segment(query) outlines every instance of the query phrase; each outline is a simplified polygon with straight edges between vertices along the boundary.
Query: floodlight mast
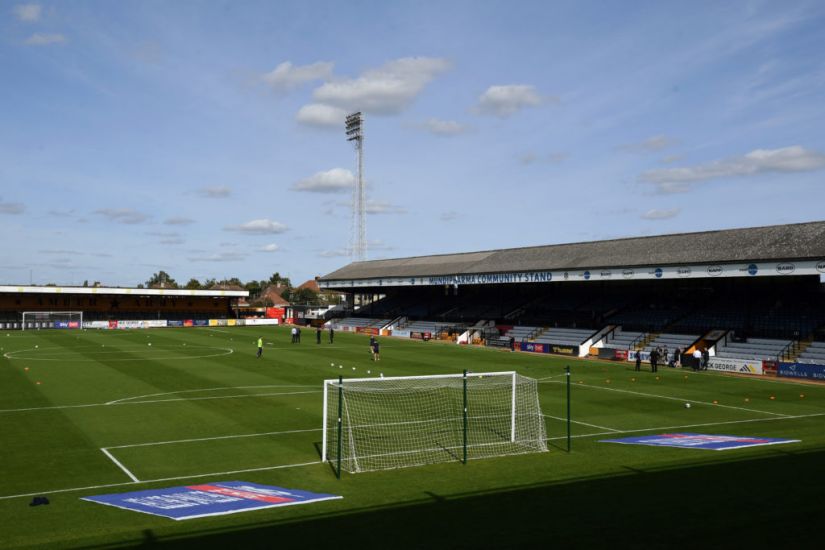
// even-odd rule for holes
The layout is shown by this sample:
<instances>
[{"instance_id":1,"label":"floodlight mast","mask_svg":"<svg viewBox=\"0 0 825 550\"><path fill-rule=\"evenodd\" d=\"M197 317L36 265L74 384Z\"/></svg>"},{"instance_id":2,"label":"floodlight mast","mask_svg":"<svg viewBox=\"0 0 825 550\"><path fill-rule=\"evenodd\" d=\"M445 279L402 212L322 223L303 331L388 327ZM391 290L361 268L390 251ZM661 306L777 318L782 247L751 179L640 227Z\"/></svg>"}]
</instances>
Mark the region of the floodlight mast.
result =
<instances>
[{"instance_id":1,"label":"floodlight mast","mask_svg":"<svg viewBox=\"0 0 825 550\"><path fill-rule=\"evenodd\" d=\"M356 182L353 190L352 213L352 226L350 248L351 259L355 261L362 261L366 259L367 252L366 233L366 209L365 190L363 174L363 143L364 139L363 124L363 116L360 111L347 116L345 125L347 140L353 142L356 148L357 164Z\"/></svg>"}]
</instances>

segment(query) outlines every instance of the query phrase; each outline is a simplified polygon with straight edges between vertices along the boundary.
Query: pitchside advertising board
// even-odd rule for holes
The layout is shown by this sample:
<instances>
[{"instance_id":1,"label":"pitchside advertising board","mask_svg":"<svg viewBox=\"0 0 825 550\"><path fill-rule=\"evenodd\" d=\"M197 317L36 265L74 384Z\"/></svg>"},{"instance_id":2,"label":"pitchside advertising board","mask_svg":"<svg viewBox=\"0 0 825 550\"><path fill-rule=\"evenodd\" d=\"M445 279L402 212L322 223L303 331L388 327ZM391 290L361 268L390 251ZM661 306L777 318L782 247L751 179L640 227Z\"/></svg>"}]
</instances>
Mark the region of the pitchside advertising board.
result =
<instances>
[{"instance_id":1,"label":"pitchside advertising board","mask_svg":"<svg viewBox=\"0 0 825 550\"><path fill-rule=\"evenodd\" d=\"M661 447L671 447L710 450L720 451L767 445L798 443L800 440L757 437L708 434L684 433L668 433L666 434L637 436L618 439L600 440L600 442Z\"/></svg>"},{"instance_id":2,"label":"pitchside advertising board","mask_svg":"<svg viewBox=\"0 0 825 550\"><path fill-rule=\"evenodd\" d=\"M745 374L763 374L763 366L761 360L748 360L711 357L708 362L707 368L711 370L740 373Z\"/></svg>"},{"instance_id":3,"label":"pitchside advertising board","mask_svg":"<svg viewBox=\"0 0 825 550\"><path fill-rule=\"evenodd\" d=\"M597 268L578 270L566 270L458 274L420 277L395 277L348 280L319 281L319 286L324 289L385 286L451 286L479 284L515 284L574 281L639 280L702 278L755 277L802 275L818 275L825 274L825 259L815 261L781 262L756 262L729 264L703 264L676 266L634 266L605 269Z\"/></svg>"},{"instance_id":4,"label":"pitchside advertising board","mask_svg":"<svg viewBox=\"0 0 825 550\"><path fill-rule=\"evenodd\" d=\"M793 363L779 362L777 370L777 375L783 377L807 379L818 380L825 380L825 365L801 363Z\"/></svg>"},{"instance_id":5,"label":"pitchside advertising board","mask_svg":"<svg viewBox=\"0 0 825 550\"><path fill-rule=\"evenodd\" d=\"M343 497L330 494L322 494L240 481L230 481L161 489L155 489L125 493L84 497L80 499L124 509L180 520L231 514L253 510L339 499Z\"/></svg>"}]
</instances>

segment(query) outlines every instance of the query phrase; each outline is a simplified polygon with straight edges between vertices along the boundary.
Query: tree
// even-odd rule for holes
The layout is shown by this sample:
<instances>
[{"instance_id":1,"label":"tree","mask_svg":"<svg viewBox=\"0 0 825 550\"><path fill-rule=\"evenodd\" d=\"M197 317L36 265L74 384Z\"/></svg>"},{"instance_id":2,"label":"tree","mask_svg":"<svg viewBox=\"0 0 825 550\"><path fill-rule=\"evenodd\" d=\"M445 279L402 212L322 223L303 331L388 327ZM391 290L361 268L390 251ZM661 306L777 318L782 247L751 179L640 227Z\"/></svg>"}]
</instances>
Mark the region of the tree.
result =
<instances>
[{"instance_id":1,"label":"tree","mask_svg":"<svg viewBox=\"0 0 825 550\"><path fill-rule=\"evenodd\" d=\"M82 286L84 287L88 287L89 285L88 280L84 280Z\"/></svg>"},{"instance_id":2,"label":"tree","mask_svg":"<svg viewBox=\"0 0 825 550\"><path fill-rule=\"evenodd\" d=\"M203 287L202 286L198 279L194 278L190 278L190 279L185 286L186 289L195 290L201 289Z\"/></svg>"},{"instance_id":3,"label":"tree","mask_svg":"<svg viewBox=\"0 0 825 550\"><path fill-rule=\"evenodd\" d=\"M295 304L302 304L315 305L319 304L319 297L317 293L308 288L303 288L299 289L291 290L289 301Z\"/></svg>"},{"instance_id":4,"label":"tree","mask_svg":"<svg viewBox=\"0 0 825 550\"><path fill-rule=\"evenodd\" d=\"M269 279L269 284L280 286L292 287L289 277L282 277L279 272L275 272Z\"/></svg>"},{"instance_id":5,"label":"tree","mask_svg":"<svg viewBox=\"0 0 825 550\"><path fill-rule=\"evenodd\" d=\"M162 270L152 275L152 276L146 283L146 287L151 288L155 287L166 288L178 288L178 286L174 279L169 276L169 274Z\"/></svg>"}]
</instances>

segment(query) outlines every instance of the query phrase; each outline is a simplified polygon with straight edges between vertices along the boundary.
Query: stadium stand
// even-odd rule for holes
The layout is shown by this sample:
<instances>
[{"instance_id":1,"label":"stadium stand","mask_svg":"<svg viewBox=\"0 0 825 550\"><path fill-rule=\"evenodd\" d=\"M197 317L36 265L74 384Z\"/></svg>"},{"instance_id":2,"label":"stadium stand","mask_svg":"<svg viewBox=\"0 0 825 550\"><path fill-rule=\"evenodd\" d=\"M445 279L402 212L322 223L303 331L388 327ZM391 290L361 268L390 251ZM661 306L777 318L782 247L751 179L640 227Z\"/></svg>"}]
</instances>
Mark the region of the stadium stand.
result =
<instances>
[{"instance_id":1,"label":"stadium stand","mask_svg":"<svg viewBox=\"0 0 825 550\"><path fill-rule=\"evenodd\" d=\"M657 348L667 348L671 352L678 348L683 351L697 341L701 335L691 335L664 333L653 335L653 339L645 343L643 350L648 351Z\"/></svg>"},{"instance_id":2,"label":"stadium stand","mask_svg":"<svg viewBox=\"0 0 825 550\"><path fill-rule=\"evenodd\" d=\"M796 359L796 361L800 363L819 364L825 365L825 342L812 342L805 350L800 353Z\"/></svg>"},{"instance_id":3,"label":"stadium stand","mask_svg":"<svg viewBox=\"0 0 825 550\"><path fill-rule=\"evenodd\" d=\"M779 360L785 350L792 345L792 340L780 340L761 338L748 338L745 342L728 341L719 343L716 348L716 356L722 358L730 358L756 360Z\"/></svg>"},{"instance_id":4,"label":"stadium stand","mask_svg":"<svg viewBox=\"0 0 825 550\"><path fill-rule=\"evenodd\" d=\"M567 345L580 345L593 335L595 331L590 329L576 329L554 328L548 328L537 335L533 340L537 343L543 343Z\"/></svg>"},{"instance_id":5,"label":"stadium stand","mask_svg":"<svg viewBox=\"0 0 825 550\"><path fill-rule=\"evenodd\" d=\"M639 343L647 333L636 331L625 331L620 328L608 335L603 344L605 347L615 349L634 349L636 343Z\"/></svg>"}]
</instances>

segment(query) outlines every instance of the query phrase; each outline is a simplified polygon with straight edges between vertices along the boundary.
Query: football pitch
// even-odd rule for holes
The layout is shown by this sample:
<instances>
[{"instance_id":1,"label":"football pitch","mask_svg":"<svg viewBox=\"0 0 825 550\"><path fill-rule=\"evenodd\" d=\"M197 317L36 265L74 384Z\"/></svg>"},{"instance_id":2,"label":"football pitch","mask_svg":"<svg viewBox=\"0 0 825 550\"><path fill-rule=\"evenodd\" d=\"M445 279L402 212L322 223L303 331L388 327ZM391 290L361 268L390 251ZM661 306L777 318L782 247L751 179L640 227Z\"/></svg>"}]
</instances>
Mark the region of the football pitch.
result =
<instances>
[{"instance_id":1,"label":"football pitch","mask_svg":"<svg viewBox=\"0 0 825 550\"><path fill-rule=\"evenodd\" d=\"M381 338L381 362L372 362L364 335L336 333L334 343L316 344L314 330L303 330L303 343L292 345L288 328L219 327L122 331L33 331L0 334L0 547L103 547L148 544L184 546L225 545L366 548L593 547L616 543L665 547L697 545L751 547L773 544L819 547L818 523L825 508L825 386L661 368L658 373L634 372L632 365ZM539 397L548 437L549 452L341 476L320 460L323 379L459 373L466 368L476 373L513 370L539 381ZM343 496L338 500L178 522L80 500L86 496L231 480L238 480ZM722 451L603 443L605 439L683 432L792 439L800 442ZM568 451L565 365L571 366L572 449ZM265 339L263 358L255 359L257 337ZM29 507L34 496L46 496L51 504Z\"/></svg>"}]
</instances>

